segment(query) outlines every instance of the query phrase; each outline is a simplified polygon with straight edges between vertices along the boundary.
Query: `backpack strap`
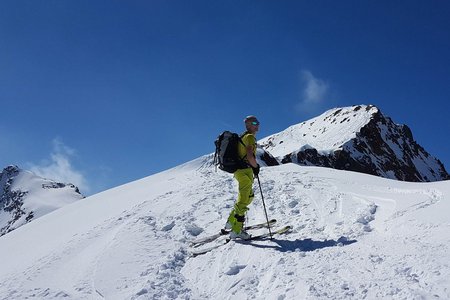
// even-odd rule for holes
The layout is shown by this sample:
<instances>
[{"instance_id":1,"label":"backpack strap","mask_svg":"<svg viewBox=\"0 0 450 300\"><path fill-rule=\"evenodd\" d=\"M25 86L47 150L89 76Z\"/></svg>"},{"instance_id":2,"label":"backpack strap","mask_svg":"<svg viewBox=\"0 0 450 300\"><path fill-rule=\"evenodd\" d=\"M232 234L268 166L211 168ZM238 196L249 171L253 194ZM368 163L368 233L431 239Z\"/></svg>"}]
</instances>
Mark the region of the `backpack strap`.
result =
<instances>
[{"instance_id":1,"label":"backpack strap","mask_svg":"<svg viewBox=\"0 0 450 300\"><path fill-rule=\"evenodd\" d=\"M239 141L244 147L245 149L246 147L246 146L244 142L242 140L243 137L249 133L247 131L243 133L239 136ZM245 159L246 155L245 153L244 157L241 158L242 161L245 162Z\"/></svg>"},{"instance_id":2,"label":"backpack strap","mask_svg":"<svg viewBox=\"0 0 450 300\"><path fill-rule=\"evenodd\" d=\"M248 134L251 134L247 131L246 131L240 135L239 138L240 143L244 146L245 150L247 146L248 145L244 145L246 144L242 141L242 138ZM246 154L241 158L240 158L243 163L247 167L251 167L249 163L245 160L246 156Z\"/></svg>"}]
</instances>

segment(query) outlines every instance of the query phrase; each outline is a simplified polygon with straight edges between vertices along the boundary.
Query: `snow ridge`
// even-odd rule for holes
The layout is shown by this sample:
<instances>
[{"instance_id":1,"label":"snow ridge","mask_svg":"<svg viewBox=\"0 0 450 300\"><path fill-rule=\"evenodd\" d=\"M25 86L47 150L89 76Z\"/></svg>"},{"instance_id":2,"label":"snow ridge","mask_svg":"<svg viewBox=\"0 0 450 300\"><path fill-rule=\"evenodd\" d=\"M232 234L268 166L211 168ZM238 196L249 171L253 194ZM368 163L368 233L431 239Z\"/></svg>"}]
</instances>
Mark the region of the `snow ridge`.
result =
<instances>
[{"instance_id":1,"label":"snow ridge","mask_svg":"<svg viewBox=\"0 0 450 300\"><path fill-rule=\"evenodd\" d=\"M370 121L372 115L378 112L378 108L371 106L359 106L359 108L355 107L349 107L333 109L327 111L319 116L288 128L282 132L273 135L264 139L259 142L268 151L273 155L277 157L281 157L299 150L300 147L317 149L320 154L328 154L342 148L342 146L350 140L356 137L357 132Z\"/></svg>"}]
</instances>

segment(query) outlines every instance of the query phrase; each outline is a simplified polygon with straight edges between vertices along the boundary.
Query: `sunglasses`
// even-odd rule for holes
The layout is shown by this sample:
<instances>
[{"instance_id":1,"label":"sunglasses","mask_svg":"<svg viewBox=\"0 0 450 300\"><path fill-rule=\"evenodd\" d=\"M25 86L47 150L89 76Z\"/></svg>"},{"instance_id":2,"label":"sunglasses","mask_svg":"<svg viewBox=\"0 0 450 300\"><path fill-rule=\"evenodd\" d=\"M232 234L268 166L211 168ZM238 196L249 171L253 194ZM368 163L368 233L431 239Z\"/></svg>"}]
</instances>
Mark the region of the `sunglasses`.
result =
<instances>
[{"instance_id":1,"label":"sunglasses","mask_svg":"<svg viewBox=\"0 0 450 300\"><path fill-rule=\"evenodd\" d=\"M260 124L259 121L252 121L251 124L255 126L259 125Z\"/></svg>"}]
</instances>

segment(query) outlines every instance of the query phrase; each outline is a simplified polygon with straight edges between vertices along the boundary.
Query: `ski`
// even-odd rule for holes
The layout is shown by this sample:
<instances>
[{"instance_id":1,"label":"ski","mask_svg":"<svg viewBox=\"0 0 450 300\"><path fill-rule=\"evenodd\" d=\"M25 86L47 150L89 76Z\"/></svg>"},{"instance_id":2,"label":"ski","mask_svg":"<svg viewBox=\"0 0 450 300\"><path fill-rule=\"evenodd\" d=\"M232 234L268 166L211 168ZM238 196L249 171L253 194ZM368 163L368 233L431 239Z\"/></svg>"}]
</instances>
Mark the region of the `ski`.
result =
<instances>
[{"instance_id":1,"label":"ski","mask_svg":"<svg viewBox=\"0 0 450 300\"><path fill-rule=\"evenodd\" d=\"M228 236L228 238L222 240L218 243L212 246L206 248L200 249L190 250L189 252L192 257L195 257L199 255L205 254L211 251L227 244L232 240ZM270 235L269 233L253 236L249 239L245 240L238 239L234 241L238 242L242 242L244 243L248 241L263 239L271 236ZM283 234L289 232L292 228L293 227L289 225L280 228L272 232L272 235L278 235Z\"/></svg>"},{"instance_id":2,"label":"ski","mask_svg":"<svg viewBox=\"0 0 450 300\"><path fill-rule=\"evenodd\" d=\"M278 235L283 234L289 232L292 228L292 226L288 225L283 227L282 227L277 230L272 232L272 236L274 235ZM243 242L248 241L263 239L269 237L270 237L270 233L268 232L263 234L253 236L252 235L250 239L242 240L238 240Z\"/></svg>"},{"instance_id":3,"label":"ski","mask_svg":"<svg viewBox=\"0 0 450 300\"><path fill-rule=\"evenodd\" d=\"M209 236L190 242L190 246L195 248L205 244L213 241L222 236L229 234L232 231L230 230L221 229L219 233ZM244 227L244 230L252 230L256 229L267 228L268 227L267 222L263 222L265 223L260 223L247 226ZM276 223L276 219L273 219L269 221L269 226L270 226Z\"/></svg>"},{"instance_id":4,"label":"ski","mask_svg":"<svg viewBox=\"0 0 450 300\"><path fill-rule=\"evenodd\" d=\"M189 254L193 257L207 253L215 249L225 245L229 243L232 240L228 237L225 239L223 239L219 242L212 246L200 249L197 248L189 251Z\"/></svg>"}]
</instances>

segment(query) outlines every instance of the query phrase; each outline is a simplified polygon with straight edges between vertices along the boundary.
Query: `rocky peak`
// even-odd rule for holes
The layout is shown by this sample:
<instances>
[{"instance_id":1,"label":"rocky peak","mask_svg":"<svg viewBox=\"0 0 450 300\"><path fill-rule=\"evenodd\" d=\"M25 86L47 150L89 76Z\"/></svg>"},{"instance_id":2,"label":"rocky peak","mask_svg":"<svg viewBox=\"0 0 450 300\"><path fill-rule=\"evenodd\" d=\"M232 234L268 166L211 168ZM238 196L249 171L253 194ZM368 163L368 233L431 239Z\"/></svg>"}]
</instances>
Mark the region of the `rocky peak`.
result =
<instances>
[{"instance_id":1,"label":"rocky peak","mask_svg":"<svg viewBox=\"0 0 450 300\"><path fill-rule=\"evenodd\" d=\"M17 166L13 165L12 165L5 167L1 173L0 171L0 184L3 184L4 181L8 181L7 180L12 178L18 174L20 170Z\"/></svg>"},{"instance_id":2,"label":"rocky peak","mask_svg":"<svg viewBox=\"0 0 450 300\"><path fill-rule=\"evenodd\" d=\"M372 105L358 105L356 106L332 109L317 117L302 123L290 127L284 131L273 135L261 141L262 147L275 156L283 163L293 162L303 165L313 165L360 172L406 181L434 181L450 179L449 175L440 161L432 156L414 140L413 135L408 126L396 124L376 107Z\"/></svg>"},{"instance_id":3,"label":"rocky peak","mask_svg":"<svg viewBox=\"0 0 450 300\"><path fill-rule=\"evenodd\" d=\"M41 178L30 172L11 165L4 168L0 175L0 236L5 234L31 221L65 205L83 198L77 187L72 184L59 183L48 179Z\"/></svg>"}]
</instances>

